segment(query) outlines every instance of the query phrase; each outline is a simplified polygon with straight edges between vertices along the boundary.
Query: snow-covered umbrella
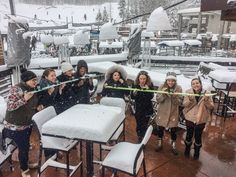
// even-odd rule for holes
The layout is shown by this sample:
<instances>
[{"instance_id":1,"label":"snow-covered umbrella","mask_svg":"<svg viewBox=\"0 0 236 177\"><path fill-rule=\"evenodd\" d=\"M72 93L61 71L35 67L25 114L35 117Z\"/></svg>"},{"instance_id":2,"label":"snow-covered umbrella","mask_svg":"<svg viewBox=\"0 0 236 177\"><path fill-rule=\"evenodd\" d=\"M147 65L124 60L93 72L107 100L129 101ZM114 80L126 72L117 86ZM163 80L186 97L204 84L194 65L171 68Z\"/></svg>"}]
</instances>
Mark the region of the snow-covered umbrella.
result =
<instances>
[{"instance_id":1,"label":"snow-covered umbrella","mask_svg":"<svg viewBox=\"0 0 236 177\"><path fill-rule=\"evenodd\" d=\"M89 33L81 30L77 32L74 36L73 40L75 45L78 45L83 46L90 43L89 38Z\"/></svg>"},{"instance_id":2,"label":"snow-covered umbrella","mask_svg":"<svg viewBox=\"0 0 236 177\"><path fill-rule=\"evenodd\" d=\"M112 23L108 22L110 23L105 23L105 24L101 26L99 37L100 40L111 40L119 38L119 36L116 29L116 25L115 27Z\"/></svg>"},{"instance_id":3,"label":"snow-covered umbrella","mask_svg":"<svg viewBox=\"0 0 236 177\"><path fill-rule=\"evenodd\" d=\"M151 14L148 21L147 27L147 31L153 31L153 32L166 30L170 30L172 29L171 25L169 21L169 19L165 10L161 7L160 7L156 9L151 13Z\"/></svg>"},{"instance_id":4,"label":"snow-covered umbrella","mask_svg":"<svg viewBox=\"0 0 236 177\"><path fill-rule=\"evenodd\" d=\"M40 38L41 38L41 42L44 44L52 44L54 40L53 39L52 35L48 34L50 35L46 35L42 34Z\"/></svg>"}]
</instances>

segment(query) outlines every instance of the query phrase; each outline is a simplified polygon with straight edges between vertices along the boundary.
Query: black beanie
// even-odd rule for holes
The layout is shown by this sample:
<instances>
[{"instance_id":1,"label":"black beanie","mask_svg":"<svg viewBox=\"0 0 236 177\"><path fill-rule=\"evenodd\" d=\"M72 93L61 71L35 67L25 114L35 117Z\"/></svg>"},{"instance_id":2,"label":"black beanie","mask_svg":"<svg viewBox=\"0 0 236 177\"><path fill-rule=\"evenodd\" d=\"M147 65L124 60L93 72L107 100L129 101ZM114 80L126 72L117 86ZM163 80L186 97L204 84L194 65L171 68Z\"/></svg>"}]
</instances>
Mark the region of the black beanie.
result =
<instances>
[{"instance_id":1,"label":"black beanie","mask_svg":"<svg viewBox=\"0 0 236 177\"><path fill-rule=\"evenodd\" d=\"M21 80L24 82L26 82L32 79L37 77L36 74L31 71L26 71L28 70L24 71L23 71L21 75Z\"/></svg>"}]
</instances>

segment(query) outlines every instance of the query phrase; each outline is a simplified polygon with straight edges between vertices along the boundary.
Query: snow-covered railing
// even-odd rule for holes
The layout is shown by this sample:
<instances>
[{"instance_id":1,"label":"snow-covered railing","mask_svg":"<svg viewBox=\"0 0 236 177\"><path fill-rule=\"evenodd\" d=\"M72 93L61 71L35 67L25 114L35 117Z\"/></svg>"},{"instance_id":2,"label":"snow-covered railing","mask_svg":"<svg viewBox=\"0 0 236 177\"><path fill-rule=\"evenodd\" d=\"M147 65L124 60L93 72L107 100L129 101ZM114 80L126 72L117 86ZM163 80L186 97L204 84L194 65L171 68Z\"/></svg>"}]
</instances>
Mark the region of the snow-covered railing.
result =
<instances>
[{"instance_id":1,"label":"snow-covered railing","mask_svg":"<svg viewBox=\"0 0 236 177\"><path fill-rule=\"evenodd\" d=\"M180 47L184 46L184 42L182 41L177 40L173 40L171 41L163 41L158 43L158 45L162 46L175 47Z\"/></svg>"}]
</instances>

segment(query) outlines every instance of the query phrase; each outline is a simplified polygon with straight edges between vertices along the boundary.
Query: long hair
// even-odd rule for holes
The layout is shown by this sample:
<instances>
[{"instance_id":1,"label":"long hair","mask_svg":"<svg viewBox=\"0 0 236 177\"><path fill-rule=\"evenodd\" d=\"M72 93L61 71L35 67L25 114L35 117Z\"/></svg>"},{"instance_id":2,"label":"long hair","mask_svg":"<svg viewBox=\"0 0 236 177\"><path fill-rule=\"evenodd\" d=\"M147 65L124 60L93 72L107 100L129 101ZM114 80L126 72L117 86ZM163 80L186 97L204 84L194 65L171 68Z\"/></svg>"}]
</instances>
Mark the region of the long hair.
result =
<instances>
[{"instance_id":1,"label":"long hair","mask_svg":"<svg viewBox=\"0 0 236 177\"><path fill-rule=\"evenodd\" d=\"M55 72L55 70L50 68L46 69L43 73L42 78L47 79L45 78L49 76L48 75L52 72Z\"/></svg>"},{"instance_id":2,"label":"long hair","mask_svg":"<svg viewBox=\"0 0 236 177\"><path fill-rule=\"evenodd\" d=\"M149 77L148 72L144 71L140 71L137 76L134 83L135 85L139 85L140 83L139 82L139 78L141 75L145 75L147 79L146 82L147 85L150 86L152 85L152 82L150 76Z\"/></svg>"}]
</instances>

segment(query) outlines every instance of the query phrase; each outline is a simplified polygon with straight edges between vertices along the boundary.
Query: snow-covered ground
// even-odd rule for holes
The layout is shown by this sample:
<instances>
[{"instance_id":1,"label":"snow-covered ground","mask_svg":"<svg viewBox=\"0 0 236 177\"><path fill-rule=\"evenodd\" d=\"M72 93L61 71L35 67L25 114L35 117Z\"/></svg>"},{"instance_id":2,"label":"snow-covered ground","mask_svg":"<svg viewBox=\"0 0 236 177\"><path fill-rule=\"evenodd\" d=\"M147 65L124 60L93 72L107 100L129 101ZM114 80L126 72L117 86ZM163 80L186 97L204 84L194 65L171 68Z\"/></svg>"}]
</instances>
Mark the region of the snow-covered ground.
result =
<instances>
[{"instance_id":1,"label":"snow-covered ground","mask_svg":"<svg viewBox=\"0 0 236 177\"><path fill-rule=\"evenodd\" d=\"M81 5L66 5L47 6L18 3L15 4L16 14L22 16L29 18L28 19L30 27L37 26L53 26L57 25L66 24L67 18L70 23L72 18L74 23L91 23L96 22L96 17L99 10L99 8L102 14L104 8L106 8L108 14L110 17L110 11L111 13L111 17L117 22L121 20L119 16L119 14L118 3L107 3L100 5L83 6ZM5 1L1 0L0 3L0 29L3 33L7 31L7 19L5 18L5 14L10 14L10 10L8 1ZM37 19L41 19L39 20L33 20L35 15L36 15ZM84 16L86 13L86 21L84 17ZM59 18L60 15L60 20ZM111 6L111 10L110 9Z\"/></svg>"}]
</instances>

